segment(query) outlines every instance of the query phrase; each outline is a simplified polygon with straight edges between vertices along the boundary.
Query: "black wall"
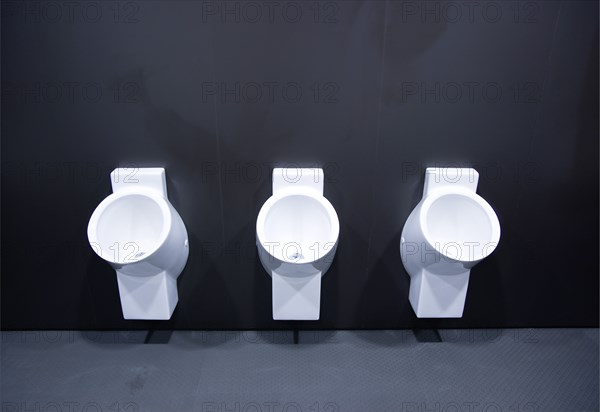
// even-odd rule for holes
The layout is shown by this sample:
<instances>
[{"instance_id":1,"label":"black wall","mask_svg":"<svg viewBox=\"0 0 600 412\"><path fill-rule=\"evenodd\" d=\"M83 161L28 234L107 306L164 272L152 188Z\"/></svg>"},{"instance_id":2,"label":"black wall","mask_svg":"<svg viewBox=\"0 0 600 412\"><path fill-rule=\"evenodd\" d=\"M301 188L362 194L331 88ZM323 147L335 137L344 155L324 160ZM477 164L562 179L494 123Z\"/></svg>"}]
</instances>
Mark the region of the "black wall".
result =
<instances>
[{"instance_id":1,"label":"black wall","mask_svg":"<svg viewBox=\"0 0 600 412\"><path fill-rule=\"evenodd\" d=\"M290 324L271 320L271 282L258 261L255 246L255 218L269 194L272 166L321 166L326 170L325 195L337 209L342 229L335 263L323 279L321 321L302 323L304 328L349 328L598 326L598 148L598 3L594 1L492 2L396 1L270 2L158 1L17 2L3 1L2 6L2 328L7 329L115 329L146 328L150 323L122 320L115 274L90 248L85 234L89 218L98 203L111 193L109 173L114 167L166 167L170 198L188 226L191 254L186 268L179 280L179 303L172 320L158 325L165 328L289 328ZM399 258L399 233L421 195L426 166L473 166L480 172L479 193L496 209L503 230L499 248L473 270L463 319L430 321L416 319L408 302L409 279Z\"/></svg>"}]
</instances>

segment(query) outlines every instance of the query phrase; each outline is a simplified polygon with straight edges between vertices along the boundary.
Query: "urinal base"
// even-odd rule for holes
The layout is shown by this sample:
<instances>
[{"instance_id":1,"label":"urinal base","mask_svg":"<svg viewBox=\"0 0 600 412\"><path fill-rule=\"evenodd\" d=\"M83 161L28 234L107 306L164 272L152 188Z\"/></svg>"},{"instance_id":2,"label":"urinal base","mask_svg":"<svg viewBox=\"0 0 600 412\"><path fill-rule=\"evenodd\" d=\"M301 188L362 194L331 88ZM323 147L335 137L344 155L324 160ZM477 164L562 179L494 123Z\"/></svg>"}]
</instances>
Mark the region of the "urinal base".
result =
<instances>
[{"instance_id":1,"label":"urinal base","mask_svg":"<svg viewBox=\"0 0 600 412\"><path fill-rule=\"evenodd\" d=\"M322 272L318 272L314 274L299 277L291 276L284 276L271 271L272 283L273 320L318 320L320 316L320 297Z\"/></svg>"},{"instance_id":2,"label":"urinal base","mask_svg":"<svg viewBox=\"0 0 600 412\"><path fill-rule=\"evenodd\" d=\"M170 319L178 302L177 279L166 272L151 276L133 276L121 273L117 271L117 279L123 315L124 319L131 320L166 320Z\"/></svg>"},{"instance_id":3,"label":"urinal base","mask_svg":"<svg viewBox=\"0 0 600 412\"><path fill-rule=\"evenodd\" d=\"M470 270L458 274L448 275L439 275L422 270L418 273L410 277L409 300L415 313L418 318L461 318L463 314L470 274Z\"/></svg>"}]
</instances>

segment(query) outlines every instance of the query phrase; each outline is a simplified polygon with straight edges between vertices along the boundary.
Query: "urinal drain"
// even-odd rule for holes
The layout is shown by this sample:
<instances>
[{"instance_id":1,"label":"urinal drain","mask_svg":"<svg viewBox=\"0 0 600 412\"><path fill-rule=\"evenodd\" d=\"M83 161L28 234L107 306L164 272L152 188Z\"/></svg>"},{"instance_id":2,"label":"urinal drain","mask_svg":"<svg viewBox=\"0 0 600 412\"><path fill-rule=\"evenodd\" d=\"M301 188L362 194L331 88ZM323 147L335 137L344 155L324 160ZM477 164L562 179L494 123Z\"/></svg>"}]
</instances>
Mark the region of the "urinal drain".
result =
<instances>
[{"instance_id":1,"label":"urinal drain","mask_svg":"<svg viewBox=\"0 0 600 412\"><path fill-rule=\"evenodd\" d=\"M300 253L294 253L289 256L290 261L291 260L296 260L303 259L303 255Z\"/></svg>"}]
</instances>

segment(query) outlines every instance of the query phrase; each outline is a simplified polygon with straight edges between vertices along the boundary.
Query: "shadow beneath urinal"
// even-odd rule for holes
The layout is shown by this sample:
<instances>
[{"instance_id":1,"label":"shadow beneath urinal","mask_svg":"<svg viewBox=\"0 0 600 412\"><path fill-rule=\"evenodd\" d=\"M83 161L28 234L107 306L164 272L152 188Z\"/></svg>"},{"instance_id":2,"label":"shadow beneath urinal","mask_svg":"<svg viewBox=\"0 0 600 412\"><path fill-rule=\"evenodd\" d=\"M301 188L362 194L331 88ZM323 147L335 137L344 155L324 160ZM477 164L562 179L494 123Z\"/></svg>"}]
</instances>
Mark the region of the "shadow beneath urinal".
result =
<instances>
[{"instance_id":1,"label":"shadow beneath urinal","mask_svg":"<svg viewBox=\"0 0 600 412\"><path fill-rule=\"evenodd\" d=\"M215 318L215 312L212 308L221 305L223 299L228 300L224 284L216 266L209 257L211 253L192 232L188 232L188 238L191 252L185 267L177 280L178 302L170 320L125 320L122 313L116 274L113 269L90 249L86 273L86 293L91 303L94 319L94 329L100 331L110 329L117 329L133 331L139 331L145 334L143 339L130 341L95 339L93 343L103 344L110 343L144 343L145 340L150 339L148 343L169 341L166 337L160 338L148 336L148 333L160 331L159 335L178 329L190 329L197 328L199 324L204 325L208 328L218 328L225 320L221 318ZM227 313L229 324L237 323L235 312Z\"/></svg>"},{"instance_id":2,"label":"shadow beneath urinal","mask_svg":"<svg viewBox=\"0 0 600 412\"><path fill-rule=\"evenodd\" d=\"M394 330L358 330L350 331L354 339L372 346L392 348L399 347L409 347L418 344L414 331L407 329L396 329Z\"/></svg>"},{"instance_id":3,"label":"shadow beneath urinal","mask_svg":"<svg viewBox=\"0 0 600 412\"><path fill-rule=\"evenodd\" d=\"M175 319L178 329L206 329L210 330L226 328L231 325L238 325L240 321L239 309L237 307L235 292L231 286L229 267L223 264L222 260L223 254L223 245L219 242L203 242L194 234L190 234L190 250L195 250L190 255L185 272L186 276L181 278L180 286L180 301L178 306L179 310ZM229 310L219 310L225 306Z\"/></svg>"},{"instance_id":4,"label":"shadow beneath urinal","mask_svg":"<svg viewBox=\"0 0 600 412\"><path fill-rule=\"evenodd\" d=\"M398 231L388 242L383 251L372 250L375 255L374 261L378 263L369 271L369 275L363 289L360 306L361 310L357 315L357 323L371 329L398 329L412 327L415 318L408 300L409 278L403 267L400 255L400 232ZM379 318L379 323L372 321Z\"/></svg>"},{"instance_id":5,"label":"shadow beneath urinal","mask_svg":"<svg viewBox=\"0 0 600 412\"><path fill-rule=\"evenodd\" d=\"M196 350L199 348L209 348L225 346L264 345L284 345L293 344L293 335L291 331L275 330L199 330L195 331L187 331L177 332L176 338L170 344L182 350Z\"/></svg>"},{"instance_id":6,"label":"shadow beneath urinal","mask_svg":"<svg viewBox=\"0 0 600 412\"><path fill-rule=\"evenodd\" d=\"M257 319L257 325L262 324L261 319L264 319L266 324L272 324L274 328L277 323L273 320L272 295L272 278L266 271L262 265L258 256L258 252L255 252L256 256L252 266L253 268L253 283L252 306Z\"/></svg>"},{"instance_id":7,"label":"shadow beneath urinal","mask_svg":"<svg viewBox=\"0 0 600 412\"><path fill-rule=\"evenodd\" d=\"M340 309L339 295L343 277L343 265L341 265L340 250L340 242L338 242L338 249L337 249L331 265L321 279L321 291L320 314L320 319L315 321L302 321L300 325L297 329L301 331L317 329L318 330L323 330L340 328L345 322L339 313Z\"/></svg>"},{"instance_id":8,"label":"shadow beneath urinal","mask_svg":"<svg viewBox=\"0 0 600 412\"><path fill-rule=\"evenodd\" d=\"M271 309L271 277L263 268L260 262L256 246L255 219L254 212L244 217L246 221L233 223L240 229L226 239L223 248L223 252L219 259L219 264L224 274L226 285L231 297L230 310L235 310L237 316L235 323L228 323L226 328L235 329L266 329L275 328L272 318ZM218 329L224 328L221 324Z\"/></svg>"},{"instance_id":9,"label":"shadow beneath urinal","mask_svg":"<svg viewBox=\"0 0 600 412\"><path fill-rule=\"evenodd\" d=\"M511 245L506 243L510 239L501 239L495 251L475 266L471 270L465 303L463 317L457 320L452 327L465 327L466 324L470 328L490 328L490 323L489 319L492 315L496 320L492 326L495 327L507 327L505 321L507 318L507 303L511 305L511 298L504 293L508 287L503 284L502 275L500 270L504 250L511 250Z\"/></svg>"},{"instance_id":10,"label":"shadow beneath urinal","mask_svg":"<svg viewBox=\"0 0 600 412\"><path fill-rule=\"evenodd\" d=\"M93 329L99 330L116 329L120 328L133 330L146 329L147 325L125 320L123 317L118 287L116 272L112 267L98 256L90 249L91 255L88 259L87 267L85 275L86 279L85 283L87 287L86 293L87 297L91 303L93 316Z\"/></svg>"},{"instance_id":11,"label":"shadow beneath urinal","mask_svg":"<svg viewBox=\"0 0 600 412\"><path fill-rule=\"evenodd\" d=\"M81 331L77 332L78 338L89 344L94 344L92 345L118 349L120 345L143 345L148 337L148 331L141 330L139 331L117 331L95 330L91 330L87 331Z\"/></svg>"},{"instance_id":12,"label":"shadow beneath urinal","mask_svg":"<svg viewBox=\"0 0 600 412\"><path fill-rule=\"evenodd\" d=\"M168 321L140 320L124 320L122 312L116 275L115 270L95 254L89 257L86 275L86 292L91 304L94 320L94 329L75 331L75 341L81 340L88 344L119 350L128 345L142 345L146 343L154 343L149 341L152 337L152 333L156 331L163 334L171 331L173 318ZM153 342L158 342L155 337Z\"/></svg>"},{"instance_id":13,"label":"shadow beneath urinal","mask_svg":"<svg viewBox=\"0 0 600 412\"><path fill-rule=\"evenodd\" d=\"M297 340L294 341L294 344L301 345L312 345L333 344L341 342L338 335L341 331L331 330L299 330L297 336Z\"/></svg>"},{"instance_id":14,"label":"shadow beneath urinal","mask_svg":"<svg viewBox=\"0 0 600 412\"><path fill-rule=\"evenodd\" d=\"M239 331L215 330L196 330L192 331L182 331L177 333L177 339L170 343L179 350L195 350L201 348L211 348L232 343L236 343L240 342L240 338Z\"/></svg>"}]
</instances>

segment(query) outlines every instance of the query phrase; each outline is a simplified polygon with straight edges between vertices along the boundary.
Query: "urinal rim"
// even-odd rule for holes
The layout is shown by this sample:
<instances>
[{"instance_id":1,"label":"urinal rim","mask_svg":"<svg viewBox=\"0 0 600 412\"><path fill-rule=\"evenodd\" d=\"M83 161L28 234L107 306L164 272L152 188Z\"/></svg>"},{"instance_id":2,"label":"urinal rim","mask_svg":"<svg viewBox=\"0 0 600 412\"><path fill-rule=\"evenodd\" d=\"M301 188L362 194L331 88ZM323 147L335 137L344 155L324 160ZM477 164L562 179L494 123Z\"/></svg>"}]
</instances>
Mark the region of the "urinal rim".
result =
<instances>
[{"instance_id":1,"label":"urinal rim","mask_svg":"<svg viewBox=\"0 0 600 412\"><path fill-rule=\"evenodd\" d=\"M330 237L327 241L332 243L336 246L339 239L340 226L339 223L339 218L335 209L328 199L314 190L309 188L294 188L292 189L281 189L275 194L268 198L262 206L259 212L256 223L256 232L258 242L265 252L276 259L281 260L276 256L272 255L263 245L265 237L265 224L268 211L278 202L290 196L304 196L309 197L317 201L327 212L331 225ZM289 264L301 265L310 264L323 259L335 251L336 247L332 247L326 254L315 259L308 260L304 260L300 262L286 261Z\"/></svg>"},{"instance_id":2,"label":"urinal rim","mask_svg":"<svg viewBox=\"0 0 600 412\"><path fill-rule=\"evenodd\" d=\"M453 187L451 188L440 188L433 191L423 199L419 214L419 223L422 230L424 238L430 246L446 258L460 262L474 262L479 261L487 257L494 252L498 245L501 235L501 229L499 220L495 211L489 203L482 197L476 193L467 189ZM457 259L445 253L442 248L438 245L431 241L432 239L427 222L428 212L435 201L443 197L450 195L463 196L474 202L483 209L491 225L491 239L486 242L495 246L489 250L485 256L481 254L475 256L471 259Z\"/></svg>"},{"instance_id":3,"label":"urinal rim","mask_svg":"<svg viewBox=\"0 0 600 412\"><path fill-rule=\"evenodd\" d=\"M170 232L172 223L172 214L168 202L159 193L149 189L138 189L132 190L121 190L108 196L97 206L89 220L87 233L90 245L93 243L99 244L97 233L98 224L103 214L109 206L115 202L123 200L131 196L144 196L155 202L159 206L163 220L163 224L162 229L155 247L149 252L139 259L131 259L126 262L121 262L99 255L93 247L92 248L97 255L107 262L117 265L123 266L140 263L149 259L161 248L166 241Z\"/></svg>"}]
</instances>

